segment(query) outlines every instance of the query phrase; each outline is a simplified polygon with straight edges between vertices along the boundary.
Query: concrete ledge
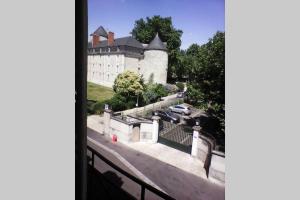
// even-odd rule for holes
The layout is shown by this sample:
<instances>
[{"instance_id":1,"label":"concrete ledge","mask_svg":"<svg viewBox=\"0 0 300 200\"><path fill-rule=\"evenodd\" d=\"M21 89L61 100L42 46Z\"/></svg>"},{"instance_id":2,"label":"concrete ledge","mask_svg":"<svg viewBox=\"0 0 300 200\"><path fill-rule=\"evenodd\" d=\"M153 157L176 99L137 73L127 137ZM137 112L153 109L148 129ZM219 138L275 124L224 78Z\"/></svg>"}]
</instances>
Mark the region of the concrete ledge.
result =
<instances>
[{"instance_id":1,"label":"concrete ledge","mask_svg":"<svg viewBox=\"0 0 300 200\"><path fill-rule=\"evenodd\" d=\"M212 153L211 163L209 169L209 171L208 178L214 182L217 182L221 184L225 184L225 156L224 158L222 154L221 156L214 153L213 155Z\"/></svg>"}]
</instances>

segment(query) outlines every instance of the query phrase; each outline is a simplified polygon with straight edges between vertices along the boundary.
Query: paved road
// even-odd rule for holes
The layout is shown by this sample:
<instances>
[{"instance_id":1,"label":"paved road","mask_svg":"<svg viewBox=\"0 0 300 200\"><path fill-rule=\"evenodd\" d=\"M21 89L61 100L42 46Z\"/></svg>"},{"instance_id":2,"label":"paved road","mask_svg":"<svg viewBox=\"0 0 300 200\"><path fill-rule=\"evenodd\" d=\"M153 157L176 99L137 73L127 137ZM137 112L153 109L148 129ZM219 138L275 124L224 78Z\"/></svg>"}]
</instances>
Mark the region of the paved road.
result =
<instances>
[{"instance_id":1,"label":"paved road","mask_svg":"<svg viewBox=\"0 0 300 200\"><path fill-rule=\"evenodd\" d=\"M212 183L207 180L183 171L166 163L160 161L154 158L147 155L134 150L120 143L113 143L105 137L90 129L88 129L87 133L88 137L93 139L115 151L125 158L130 163L146 176L158 186L166 192L173 197L177 199L190 200L221 200L225 199L225 188L221 186ZM119 165L123 165L114 158L113 162ZM112 155L106 154L110 160ZM128 185L127 189L128 188L135 187L132 185ZM124 189L126 184L127 180L124 180ZM138 195L137 190L134 196ZM153 195L152 197L147 199L153 199ZM123 166L124 168L127 166Z\"/></svg>"}]
</instances>

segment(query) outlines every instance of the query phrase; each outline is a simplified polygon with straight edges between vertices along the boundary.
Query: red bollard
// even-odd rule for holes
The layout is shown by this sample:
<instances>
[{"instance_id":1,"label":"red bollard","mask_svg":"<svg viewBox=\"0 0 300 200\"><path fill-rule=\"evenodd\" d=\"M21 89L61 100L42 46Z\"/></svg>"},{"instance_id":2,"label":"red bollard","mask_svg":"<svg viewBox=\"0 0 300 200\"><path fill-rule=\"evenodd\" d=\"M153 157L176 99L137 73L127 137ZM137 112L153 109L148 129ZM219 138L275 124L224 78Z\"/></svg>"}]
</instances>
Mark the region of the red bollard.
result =
<instances>
[{"instance_id":1,"label":"red bollard","mask_svg":"<svg viewBox=\"0 0 300 200\"><path fill-rule=\"evenodd\" d=\"M112 141L115 142L117 142L117 136L114 134L112 137Z\"/></svg>"}]
</instances>

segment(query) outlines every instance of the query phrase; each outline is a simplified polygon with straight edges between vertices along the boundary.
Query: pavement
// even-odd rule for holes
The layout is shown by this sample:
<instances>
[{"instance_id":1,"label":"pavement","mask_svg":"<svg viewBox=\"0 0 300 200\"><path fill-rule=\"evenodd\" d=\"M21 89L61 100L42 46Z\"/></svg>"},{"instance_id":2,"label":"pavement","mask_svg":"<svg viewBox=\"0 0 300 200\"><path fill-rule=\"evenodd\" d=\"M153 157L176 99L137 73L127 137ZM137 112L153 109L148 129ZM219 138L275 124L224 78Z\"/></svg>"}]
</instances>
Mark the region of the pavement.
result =
<instances>
[{"instance_id":1,"label":"pavement","mask_svg":"<svg viewBox=\"0 0 300 200\"><path fill-rule=\"evenodd\" d=\"M191 199L220 200L225 199L225 190L224 186L215 184L209 181L205 176L203 178L203 163L195 160L187 154L165 146L161 144L155 145L143 143L133 143L128 146L119 142L113 143L110 138L108 138L98 132L88 128L87 134L88 136L89 142L93 142L92 146L102 153L113 162L124 169L129 172L160 189L176 199ZM140 188L130 181L121 175L117 175L122 179L123 183L122 188L134 196L138 198ZM158 199L148 192L146 192L146 199ZM103 166L98 162L98 169L103 168ZM103 148L104 145L107 148ZM108 169L103 169L107 171Z\"/></svg>"},{"instance_id":2,"label":"pavement","mask_svg":"<svg viewBox=\"0 0 300 200\"><path fill-rule=\"evenodd\" d=\"M207 177L205 169L203 168L204 164L202 161L193 157L189 154L167 146L162 144L158 143L153 144L144 142L133 142L131 143L125 143L123 144L139 152L143 153L147 155L155 158L161 161L185 171L192 174L206 179ZM88 117L88 127L92 130L101 134L103 134L103 129L102 118L96 115Z\"/></svg>"},{"instance_id":3,"label":"pavement","mask_svg":"<svg viewBox=\"0 0 300 200\"><path fill-rule=\"evenodd\" d=\"M204 168L203 169L204 163L201 161L193 157L189 154L178 150L167 146L163 144L157 143L153 144L144 142L136 142L134 143L127 143L126 146L159 160L162 162L166 163L184 171L193 174L193 175L207 179L206 172Z\"/></svg>"}]
</instances>

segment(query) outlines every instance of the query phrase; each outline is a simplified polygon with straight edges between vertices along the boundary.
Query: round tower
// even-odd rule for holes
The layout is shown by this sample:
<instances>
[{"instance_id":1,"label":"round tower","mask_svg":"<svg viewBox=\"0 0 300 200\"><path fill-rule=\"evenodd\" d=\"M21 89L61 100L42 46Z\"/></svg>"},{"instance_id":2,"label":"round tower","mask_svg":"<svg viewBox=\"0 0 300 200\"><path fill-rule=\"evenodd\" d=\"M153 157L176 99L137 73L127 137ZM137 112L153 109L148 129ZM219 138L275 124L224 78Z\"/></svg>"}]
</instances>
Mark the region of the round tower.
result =
<instances>
[{"instance_id":1,"label":"round tower","mask_svg":"<svg viewBox=\"0 0 300 200\"><path fill-rule=\"evenodd\" d=\"M149 44L145 49L144 54L143 65L142 67L143 71L142 73L145 80L147 83L151 78L153 81L153 83L157 83L166 84L167 79L168 59L168 55L166 46L163 43L159 37L157 32L155 37Z\"/></svg>"}]
</instances>

